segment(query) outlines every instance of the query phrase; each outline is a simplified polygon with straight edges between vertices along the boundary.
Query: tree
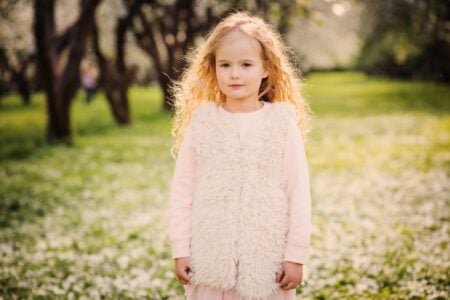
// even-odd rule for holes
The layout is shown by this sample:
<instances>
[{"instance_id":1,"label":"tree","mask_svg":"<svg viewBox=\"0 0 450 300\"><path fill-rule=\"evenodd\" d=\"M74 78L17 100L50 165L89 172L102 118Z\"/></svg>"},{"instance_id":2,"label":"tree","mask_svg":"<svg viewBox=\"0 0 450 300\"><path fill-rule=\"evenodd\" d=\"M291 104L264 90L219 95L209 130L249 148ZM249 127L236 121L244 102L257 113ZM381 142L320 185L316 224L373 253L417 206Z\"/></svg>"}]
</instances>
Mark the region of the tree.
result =
<instances>
[{"instance_id":1,"label":"tree","mask_svg":"<svg viewBox=\"0 0 450 300\"><path fill-rule=\"evenodd\" d=\"M32 44L29 33L29 27L23 19L29 19L29 14L31 10L27 9L28 3L24 0L4 0L0 2L0 27L8 28L5 30L0 30L0 97L4 93L14 90L18 92L22 98L22 102L27 106L30 102L30 68L34 62L34 54L32 48Z\"/></svg>"},{"instance_id":2,"label":"tree","mask_svg":"<svg viewBox=\"0 0 450 300\"><path fill-rule=\"evenodd\" d=\"M10 86L15 85L17 92L21 95L22 101L25 105L30 105L30 89L27 74L29 67L32 62L34 57L33 53L27 53L23 51L10 51L8 56L8 50L0 47L0 79L2 84L9 85L9 87L0 87L0 90L5 90L9 90ZM1 97L1 91L0 92Z\"/></svg>"},{"instance_id":3,"label":"tree","mask_svg":"<svg viewBox=\"0 0 450 300\"><path fill-rule=\"evenodd\" d=\"M418 77L436 80L450 81L450 41L448 37L448 25L450 21L450 8L448 1L432 0L416 0L412 1L404 0L375 1L361 0L365 7L366 25L363 29L364 44L359 57L359 63L365 72L407 78Z\"/></svg>"},{"instance_id":4,"label":"tree","mask_svg":"<svg viewBox=\"0 0 450 300\"><path fill-rule=\"evenodd\" d=\"M85 50L85 46L88 35L92 30L96 8L101 0L80 0L80 12L77 20L61 34L56 34L55 23L55 4L54 0L34 0L34 33L37 52L37 60L39 73L42 84L46 94L47 124L47 130L46 137L48 142L54 142L63 141L68 143L72 143L70 120L70 111L71 103L76 92L80 85L80 78L79 66Z\"/></svg>"},{"instance_id":5,"label":"tree","mask_svg":"<svg viewBox=\"0 0 450 300\"><path fill-rule=\"evenodd\" d=\"M131 122L127 92L132 80L133 72L125 65L125 57L126 35L131 26L133 17L137 14L141 6L141 2L137 1L129 5L125 16L118 17L115 32L115 61L109 60L103 53L100 46L99 39L98 28L95 21L94 24L92 38L94 50L96 55L100 72L100 85L104 91L114 117L118 124L126 125Z\"/></svg>"}]
</instances>

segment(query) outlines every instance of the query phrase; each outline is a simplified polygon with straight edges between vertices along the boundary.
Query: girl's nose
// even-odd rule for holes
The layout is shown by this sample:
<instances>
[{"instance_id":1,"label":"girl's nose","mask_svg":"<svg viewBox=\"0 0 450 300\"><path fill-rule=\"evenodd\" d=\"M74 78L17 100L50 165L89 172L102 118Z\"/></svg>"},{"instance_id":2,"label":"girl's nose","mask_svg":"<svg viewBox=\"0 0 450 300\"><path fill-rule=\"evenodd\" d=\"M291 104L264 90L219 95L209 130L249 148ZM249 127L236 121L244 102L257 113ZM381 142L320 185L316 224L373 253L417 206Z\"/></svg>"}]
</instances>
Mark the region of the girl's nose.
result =
<instances>
[{"instance_id":1,"label":"girl's nose","mask_svg":"<svg viewBox=\"0 0 450 300\"><path fill-rule=\"evenodd\" d=\"M237 68L232 68L231 71L231 78L234 79L239 78L239 75L237 70L235 69Z\"/></svg>"}]
</instances>

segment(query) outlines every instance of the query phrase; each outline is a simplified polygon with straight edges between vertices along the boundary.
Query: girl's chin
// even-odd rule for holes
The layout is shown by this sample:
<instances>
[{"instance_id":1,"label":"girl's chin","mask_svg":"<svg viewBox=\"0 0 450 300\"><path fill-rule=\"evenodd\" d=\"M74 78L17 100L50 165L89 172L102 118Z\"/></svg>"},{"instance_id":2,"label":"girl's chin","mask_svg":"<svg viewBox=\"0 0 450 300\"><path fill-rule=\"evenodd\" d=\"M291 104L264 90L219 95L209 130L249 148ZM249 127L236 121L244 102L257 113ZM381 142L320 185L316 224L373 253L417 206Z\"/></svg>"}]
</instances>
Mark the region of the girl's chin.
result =
<instances>
[{"instance_id":1,"label":"girl's chin","mask_svg":"<svg viewBox=\"0 0 450 300\"><path fill-rule=\"evenodd\" d=\"M250 97L249 95L243 95L235 93L229 93L225 95L228 97L226 98L240 99L244 99Z\"/></svg>"},{"instance_id":2,"label":"girl's chin","mask_svg":"<svg viewBox=\"0 0 450 300\"><path fill-rule=\"evenodd\" d=\"M238 91L234 91L236 92L230 91L232 92L225 93L226 96L232 98L243 98L241 99L247 98L252 96L252 94L245 93Z\"/></svg>"}]
</instances>

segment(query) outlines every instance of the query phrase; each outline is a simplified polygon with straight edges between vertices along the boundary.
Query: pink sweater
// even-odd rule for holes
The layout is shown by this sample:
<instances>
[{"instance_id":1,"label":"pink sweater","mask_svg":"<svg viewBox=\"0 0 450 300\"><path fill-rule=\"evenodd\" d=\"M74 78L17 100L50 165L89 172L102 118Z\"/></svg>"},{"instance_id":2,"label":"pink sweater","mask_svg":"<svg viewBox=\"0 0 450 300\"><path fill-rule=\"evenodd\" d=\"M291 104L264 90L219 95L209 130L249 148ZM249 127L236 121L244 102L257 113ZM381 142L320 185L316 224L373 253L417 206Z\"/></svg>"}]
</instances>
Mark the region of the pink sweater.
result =
<instances>
[{"instance_id":1,"label":"pink sweater","mask_svg":"<svg viewBox=\"0 0 450 300\"><path fill-rule=\"evenodd\" d=\"M311 227L311 202L308 165L303 142L297 124L292 120L287 137L283 169L284 175L285 189L289 199L290 213L290 229L288 235L288 240L283 260L307 265L309 257L309 247ZM177 159L171 185L169 200L169 236L172 248L172 258L190 257L191 210L194 185L194 174L196 169L190 129L188 125ZM240 139L245 139L252 126L262 120L271 108L272 104L265 102L262 108L252 112L240 113L227 112L221 105L217 108L221 114L234 120L239 128Z\"/></svg>"}]
</instances>

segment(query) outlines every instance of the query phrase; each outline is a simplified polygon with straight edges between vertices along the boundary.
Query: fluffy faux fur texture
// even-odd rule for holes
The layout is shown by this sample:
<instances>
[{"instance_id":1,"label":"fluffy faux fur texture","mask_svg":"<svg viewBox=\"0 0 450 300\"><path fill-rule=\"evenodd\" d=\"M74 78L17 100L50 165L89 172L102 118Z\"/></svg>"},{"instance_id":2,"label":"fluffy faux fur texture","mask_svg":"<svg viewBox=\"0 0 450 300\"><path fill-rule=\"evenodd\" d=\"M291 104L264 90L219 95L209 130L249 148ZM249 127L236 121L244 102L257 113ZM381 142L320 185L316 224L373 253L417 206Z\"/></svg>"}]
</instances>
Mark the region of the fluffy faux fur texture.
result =
<instances>
[{"instance_id":1,"label":"fluffy faux fur texture","mask_svg":"<svg viewBox=\"0 0 450 300\"><path fill-rule=\"evenodd\" d=\"M210 102L200 104L192 115L192 131L195 147L197 169L192 212L191 267L192 271L191 284L207 286L221 290L235 289L243 299L265 299L274 294L280 289L276 281L276 272L281 270L281 264L287 240L289 214L287 197L282 184L282 162L289 118L296 118L293 106L286 102L274 102L263 123L257 125L244 142L239 140L238 129L231 119L225 117L218 112L217 104Z\"/></svg>"}]
</instances>

